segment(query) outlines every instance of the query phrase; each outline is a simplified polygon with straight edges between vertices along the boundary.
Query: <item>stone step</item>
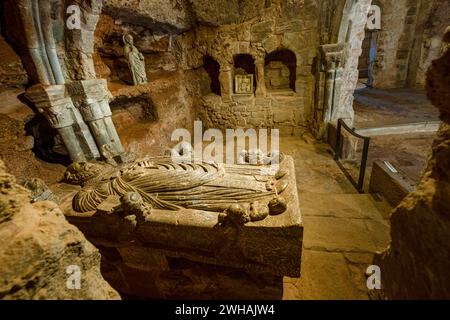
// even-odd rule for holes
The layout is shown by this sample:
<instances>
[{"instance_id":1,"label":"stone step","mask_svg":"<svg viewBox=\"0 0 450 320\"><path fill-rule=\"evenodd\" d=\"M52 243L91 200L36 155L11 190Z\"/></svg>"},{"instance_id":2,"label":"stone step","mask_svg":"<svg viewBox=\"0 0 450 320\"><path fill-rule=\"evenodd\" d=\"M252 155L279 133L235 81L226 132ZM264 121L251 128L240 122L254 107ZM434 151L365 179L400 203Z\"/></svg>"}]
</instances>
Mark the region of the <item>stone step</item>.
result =
<instances>
[{"instance_id":1,"label":"stone step","mask_svg":"<svg viewBox=\"0 0 450 320\"><path fill-rule=\"evenodd\" d=\"M426 121L424 122L420 122L414 123L393 125L380 127L367 128L363 128L356 131L360 135L372 137L378 136L398 134L423 133L432 133L437 132L441 123L440 121Z\"/></svg>"},{"instance_id":2,"label":"stone step","mask_svg":"<svg viewBox=\"0 0 450 320\"><path fill-rule=\"evenodd\" d=\"M330 194L326 195L312 194L300 194L300 204L301 212L304 222L304 249L310 250L330 252L342 252L373 253L383 250L388 246L390 239L390 233L389 216L392 209L384 200L378 200L373 196L369 194Z\"/></svg>"}]
</instances>

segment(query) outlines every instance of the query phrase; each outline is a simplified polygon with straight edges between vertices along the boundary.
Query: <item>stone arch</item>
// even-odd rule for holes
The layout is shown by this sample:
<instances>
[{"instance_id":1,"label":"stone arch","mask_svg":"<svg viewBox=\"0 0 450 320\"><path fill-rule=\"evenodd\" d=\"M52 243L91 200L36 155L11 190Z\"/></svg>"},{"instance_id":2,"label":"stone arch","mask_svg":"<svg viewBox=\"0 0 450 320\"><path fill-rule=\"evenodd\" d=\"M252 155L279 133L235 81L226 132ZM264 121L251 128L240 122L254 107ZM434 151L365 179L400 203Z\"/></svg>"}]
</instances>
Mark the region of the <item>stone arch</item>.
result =
<instances>
[{"instance_id":1,"label":"stone arch","mask_svg":"<svg viewBox=\"0 0 450 320\"><path fill-rule=\"evenodd\" d=\"M358 1L359 0L347 0L343 9L342 17L339 29L338 38L338 43L341 43L348 42L353 23L354 13L356 6L355 6Z\"/></svg>"},{"instance_id":2,"label":"stone arch","mask_svg":"<svg viewBox=\"0 0 450 320\"><path fill-rule=\"evenodd\" d=\"M219 79L220 69L220 64L212 57L208 55L206 55L203 59L203 67L208 74L210 79L210 88L211 92L217 95L221 95L221 87Z\"/></svg>"},{"instance_id":3,"label":"stone arch","mask_svg":"<svg viewBox=\"0 0 450 320\"><path fill-rule=\"evenodd\" d=\"M373 0L347 0L345 5L339 30L338 43L344 44L345 62L342 72L342 86L340 89L339 102L333 116L333 120L340 118L344 118L351 124L354 118L353 103L353 96L357 83L359 75L358 68L359 58L362 52L362 44L364 37L364 32L370 7Z\"/></svg>"},{"instance_id":4,"label":"stone arch","mask_svg":"<svg viewBox=\"0 0 450 320\"><path fill-rule=\"evenodd\" d=\"M266 87L269 91L279 89L290 89L296 92L297 64L297 58L294 52L288 49L278 49L266 55L265 60L265 77Z\"/></svg>"},{"instance_id":5,"label":"stone arch","mask_svg":"<svg viewBox=\"0 0 450 320\"><path fill-rule=\"evenodd\" d=\"M233 56L234 68L234 75L241 74L250 74L254 76L254 84L253 82L254 88L252 89L256 90L257 85L255 59L251 54L237 54Z\"/></svg>"}]
</instances>

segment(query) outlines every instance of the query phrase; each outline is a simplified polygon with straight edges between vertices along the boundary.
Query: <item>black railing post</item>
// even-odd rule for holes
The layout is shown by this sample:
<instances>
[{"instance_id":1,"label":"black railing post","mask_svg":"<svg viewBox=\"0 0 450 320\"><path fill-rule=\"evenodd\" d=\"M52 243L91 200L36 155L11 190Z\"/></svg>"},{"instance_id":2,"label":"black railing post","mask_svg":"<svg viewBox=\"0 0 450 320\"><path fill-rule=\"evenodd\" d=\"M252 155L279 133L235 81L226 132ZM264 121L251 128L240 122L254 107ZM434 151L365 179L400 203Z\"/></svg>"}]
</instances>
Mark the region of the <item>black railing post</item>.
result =
<instances>
[{"instance_id":1,"label":"black railing post","mask_svg":"<svg viewBox=\"0 0 450 320\"><path fill-rule=\"evenodd\" d=\"M341 141L341 135L342 125L341 123L342 119L339 119L337 125L336 141L335 148L335 160L338 161L340 157Z\"/></svg>"},{"instance_id":2,"label":"black railing post","mask_svg":"<svg viewBox=\"0 0 450 320\"><path fill-rule=\"evenodd\" d=\"M347 174L346 170L339 161L341 156L341 148L343 144L341 140L343 136L342 133L342 127L352 135L357 138L364 140L364 144L359 174L358 183L350 176L348 176L352 183L357 189L359 193L364 193L364 187L365 173L367 165L368 156L370 141L370 137L365 137L357 133L355 128L352 129L347 125L343 119L338 119L337 126L335 150L335 155L334 159L340 166L343 171Z\"/></svg>"},{"instance_id":3,"label":"black railing post","mask_svg":"<svg viewBox=\"0 0 450 320\"><path fill-rule=\"evenodd\" d=\"M369 150L370 138L365 138L364 140L364 144L362 156L358 185L358 191L361 193L365 192L364 191L364 185L365 173L367 164L368 154Z\"/></svg>"}]
</instances>

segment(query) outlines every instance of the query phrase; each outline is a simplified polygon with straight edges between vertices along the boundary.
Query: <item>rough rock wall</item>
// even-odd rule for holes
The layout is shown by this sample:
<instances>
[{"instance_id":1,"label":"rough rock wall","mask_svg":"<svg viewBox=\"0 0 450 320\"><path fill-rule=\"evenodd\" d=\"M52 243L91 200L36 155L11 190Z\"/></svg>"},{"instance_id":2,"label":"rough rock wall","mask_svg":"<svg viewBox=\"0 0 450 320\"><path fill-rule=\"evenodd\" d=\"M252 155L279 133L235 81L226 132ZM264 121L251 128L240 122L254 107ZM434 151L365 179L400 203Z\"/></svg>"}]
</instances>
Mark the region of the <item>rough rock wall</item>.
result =
<instances>
[{"instance_id":1,"label":"rough rock wall","mask_svg":"<svg viewBox=\"0 0 450 320\"><path fill-rule=\"evenodd\" d=\"M28 83L28 77L23 67L22 62L19 57L1 35L0 38L0 58L1 56L0 65L0 91L7 88L14 87L22 87Z\"/></svg>"},{"instance_id":2,"label":"rough rock wall","mask_svg":"<svg viewBox=\"0 0 450 320\"><path fill-rule=\"evenodd\" d=\"M54 202L40 202L30 205L30 195L28 191L16 184L14 177L6 173L4 165L0 160L0 236L2 240L0 246L0 299L120 299L119 295L102 277L100 273L100 255L98 251L92 244L88 242L77 228L67 222L63 214ZM70 276L67 272L68 266L79 266L81 273L81 289L68 289L67 282Z\"/></svg>"},{"instance_id":3,"label":"rough rock wall","mask_svg":"<svg viewBox=\"0 0 450 320\"><path fill-rule=\"evenodd\" d=\"M109 15L126 23L142 26L152 29L158 33L177 33L188 30L192 27L192 16L188 0L109 0L104 2L104 12Z\"/></svg>"},{"instance_id":4,"label":"rough rock wall","mask_svg":"<svg viewBox=\"0 0 450 320\"><path fill-rule=\"evenodd\" d=\"M58 180L64 171L64 167L60 165L47 164L37 159L31 150L34 146L35 142L32 136L26 136L25 127L25 123L23 120L15 119L5 114L0 114L0 159L6 163L7 171L16 176L19 182L22 183L29 179L36 177L41 177L47 182L54 182Z\"/></svg>"},{"instance_id":5,"label":"rough rock wall","mask_svg":"<svg viewBox=\"0 0 450 320\"><path fill-rule=\"evenodd\" d=\"M150 154L155 156L167 154L170 147L177 143L170 140L173 131L179 128L186 129L192 133L196 113L193 105L199 104L198 99L202 94L203 80L196 71L179 71L158 79L148 84L134 87L122 86L115 89L111 88L114 97L111 103L114 123L125 149L138 156L142 156ZM147 117L139 116L139 107L147 113Z\"/></svg>"},{"instance_id":6,"label":"rough rock wall","mask_svg":"<svg viewBox=\"0 0 450 320\"><path fill-rule=\"evenodd\" d=\"M209 26L219 26L229 24L239 24L255 17L259 15L265 7L269 6L271 1L251 0L222 0L214 1L214 5L211 5L211 1L207 0L189 0L192 4L193 15L198 23Z\"/></svg>"},{"instance_id":7,"label":"rough rock wall","mask_svg":"<svg viewBox=\"0 0 450 320\"><path fill-rule=\"evenodd\" d=\"M374 264L381 266L382 296L389 299L450 299L450 229L450 76L448 72L450 68L450 29L447 29L445 40L446 46L446 53L438 60L434 61L428 73L428 79L427 86L428 96L441 113L442 125L433 144L432 151L427 168L424 173L416 191L409 195L404 200L394 211L391 218L391 233L392 241L389 249L381 255L375 257Z\"/></svg>"},{"instance_id":8,"label":"rough rock wall","mask_svg":"<svg viewBox=\"0 0 450 320\"><path fill-rule=\"evenodd\" d=\"M410 74L408 80L410 86L425 87L426 77L426 73L432 62L439 57L442 44L442 40L445 30L449 23L450 15L450 2L445 0L436 0L429 3L430 10L424 13L428 13L422 20L424 30L423 33L422 41L417 43L418 49L416 55L412 58L417 60L416 61L415 71Z\"/></svg>"}]
</instances>

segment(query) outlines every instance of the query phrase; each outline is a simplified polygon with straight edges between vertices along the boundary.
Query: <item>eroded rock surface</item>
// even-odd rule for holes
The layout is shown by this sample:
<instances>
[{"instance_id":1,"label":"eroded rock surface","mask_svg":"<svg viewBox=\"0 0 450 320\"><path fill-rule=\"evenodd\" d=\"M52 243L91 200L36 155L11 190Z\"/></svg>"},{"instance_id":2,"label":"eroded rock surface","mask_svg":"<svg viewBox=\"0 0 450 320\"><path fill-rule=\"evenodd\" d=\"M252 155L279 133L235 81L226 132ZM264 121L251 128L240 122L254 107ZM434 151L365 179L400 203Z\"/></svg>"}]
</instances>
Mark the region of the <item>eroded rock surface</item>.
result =
<instances>
[{"instance_id":1,"label":"eroded rock surface","mask_svg":"<svg viewBox=\"0 0 450 320\"><path fill-rule=\"evenodd\" d=\"M191 17L190 12L188 9L188 2L185 0L160 0L156 1L152 0L110 0L105 2L104 7L104 11L114 17L120 19L125 22L151 27L156 31L163 32L179 32L187 30L191 27Z\"/></svg>"},{"instance_id":2,"label":"eroded rock surface","mask_svg":"<svg viewBox=\"0 0 450 320\"><path fill-rule=\"evenodd\" d=\"M26 85L28 81L28 77L23 67L22 62L17 54L13 50L1 35L0 37L0 55L2 58L0 61L0 89L7 87L20 87Z\"/></svg>"},{"instance_id":3,"label":"eroded rock surface","mask_svg":"<svg viewBox=\"0 0 450 320\"><path fill-rule=\"evenodd\" d=\"M0 160L0 236L2 240L0 247L0 280L0 299L120 299L120 297L100 275L100 255L97 249L87 241L78 229L67 222L59 208L55 203L46 201L30 204L30 196L29 192L15 183L15 178L5 172L4 164ZM66 273L74 266L79 267L81 278L80 289L68 289L67 283L71 274Z\"/></svg>"}]
</instances>

